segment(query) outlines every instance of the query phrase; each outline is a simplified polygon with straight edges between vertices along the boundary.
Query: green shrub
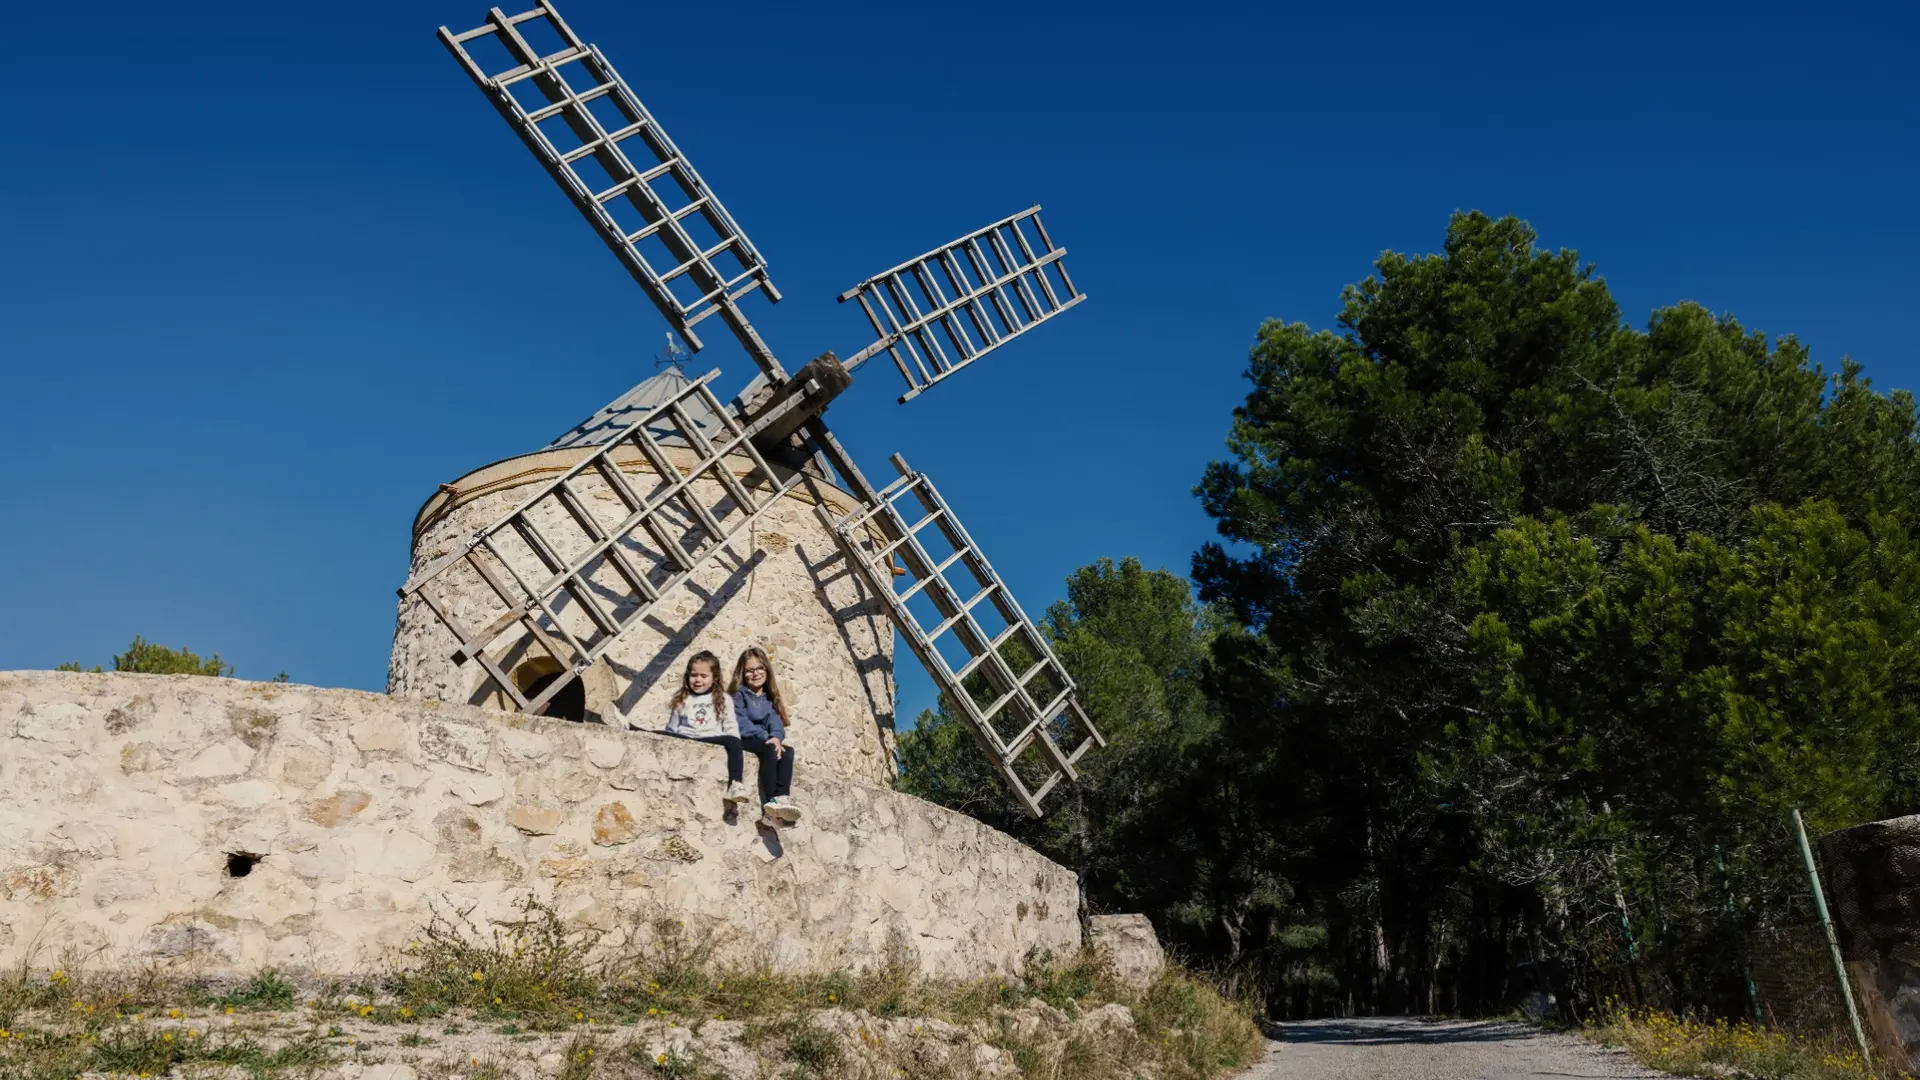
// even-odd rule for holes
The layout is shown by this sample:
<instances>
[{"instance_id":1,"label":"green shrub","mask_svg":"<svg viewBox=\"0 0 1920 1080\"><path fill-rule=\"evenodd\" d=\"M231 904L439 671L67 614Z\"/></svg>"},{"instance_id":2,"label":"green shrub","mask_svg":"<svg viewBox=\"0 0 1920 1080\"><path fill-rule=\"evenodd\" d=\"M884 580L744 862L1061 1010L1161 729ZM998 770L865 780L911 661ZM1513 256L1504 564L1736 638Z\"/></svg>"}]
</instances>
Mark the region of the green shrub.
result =
<instances>
[{"instance_id":1,"label":"green shrub","mask_svg":"<svg viewBox=\"0 0 1920 1080\"><path fill-rule=\"evenodd\" d=\"M267 968L258 973L250 980L219 998L218 1003L226 1007L256 1009L283 1009L293 1006L297 987L271 968Z\"/></svg>"}]
</instances>

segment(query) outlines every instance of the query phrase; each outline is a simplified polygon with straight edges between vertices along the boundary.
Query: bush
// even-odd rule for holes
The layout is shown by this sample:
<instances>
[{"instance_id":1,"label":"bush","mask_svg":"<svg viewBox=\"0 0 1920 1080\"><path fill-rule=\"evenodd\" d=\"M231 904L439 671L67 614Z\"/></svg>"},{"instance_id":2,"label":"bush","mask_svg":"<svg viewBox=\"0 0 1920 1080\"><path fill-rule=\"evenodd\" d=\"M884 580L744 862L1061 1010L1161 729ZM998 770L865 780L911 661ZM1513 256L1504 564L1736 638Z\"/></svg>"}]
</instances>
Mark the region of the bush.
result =
<instances>
[{"instance_id":1,"label":"bush","mask_svg":"<svg viewBox=\"0 0 1920 1080\"><path fill-rule=\"evenodd\" d=\"M416 964L390 972L384 986L395 998L414 1006L467 1007L488 1015L529 1017L536 1027L561 1024L565 1013L578 1003L598 999L603 981L588 957L597 941L597 935L571 933L551 909L529 898L522 905L519 918L484 936L469 918L470 909L448 914L435 908L429 922L406 950Z\"/></svg>"},{"instance_id":2,"label":"bush","mask_svg":"<svg viewBox=\"0 0 1920 1080\"><path fill-rule=\"evenodd\" d=\"M295 995L295 986L271 968L263 970L250 980L220 998L219 1003L227 1007L258 1009L278 1009L292 1007Z\"/></svg>"},{"instance_id":3,"label":"bush","mask_svg":"<svg viewBox=\"0 0 1920 1080\"><path fill-rule=\"evenodd\" d=\"M1166 1058L1166 1077L1182 1080L1204 1080L1256 1060L1265 1041L1253 1018L1258 1012L1253 1003L1232 1001L1213 986L1177 968L1168 967L1149 988L1136 1009L1136 1030Z\"/></svg>"}]
</instances>

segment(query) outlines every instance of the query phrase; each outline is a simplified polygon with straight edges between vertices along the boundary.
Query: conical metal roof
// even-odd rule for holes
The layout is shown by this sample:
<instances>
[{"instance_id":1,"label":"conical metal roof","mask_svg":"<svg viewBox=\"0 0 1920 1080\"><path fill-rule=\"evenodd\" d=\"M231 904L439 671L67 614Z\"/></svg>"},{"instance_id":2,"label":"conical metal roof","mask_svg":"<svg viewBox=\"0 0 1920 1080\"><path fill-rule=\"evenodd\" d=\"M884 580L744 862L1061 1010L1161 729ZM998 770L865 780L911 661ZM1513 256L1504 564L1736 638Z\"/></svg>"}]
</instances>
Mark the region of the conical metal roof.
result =
<instances>
[{"instance_id":1,"label":"conical metal roof","mask_svg":"<svg viewBox=\"0 0 1920 1080\"><path fill-rule=\"evenodd\" d=\"M641 416L663 404L685 389L692 382L677 364L668 367L638 384L600 409L546 446L548 450L604 445ZM709 437L719 429L719 420L697 395L685 402L683 407L695 425ZM649 426L649 433L663 445L686 447L687 443L675 426L663 417Z\"/></svg>"}]
</instances>

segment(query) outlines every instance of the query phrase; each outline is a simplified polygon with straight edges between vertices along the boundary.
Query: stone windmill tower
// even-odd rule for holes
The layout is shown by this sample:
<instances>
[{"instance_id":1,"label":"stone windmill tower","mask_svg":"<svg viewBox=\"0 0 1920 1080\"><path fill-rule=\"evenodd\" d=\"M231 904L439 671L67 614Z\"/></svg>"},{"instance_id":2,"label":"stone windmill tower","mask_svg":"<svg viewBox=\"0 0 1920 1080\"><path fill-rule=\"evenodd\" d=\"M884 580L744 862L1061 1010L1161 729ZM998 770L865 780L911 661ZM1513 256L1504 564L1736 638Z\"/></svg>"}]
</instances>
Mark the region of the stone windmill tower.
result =
<instances>
[{"instance_id":1,"label":"stone windmill tower","mask_svg":"<svg viewBox=\"0 0 1920 1080\"><path fill-rule=\"evenodd\" d=\"M483 26L459 34L441 28L442 41L691 349L703 347L695 326L716 315L761 370L746 390L724 405L710 387L718 370L693 379L674 369L643 382L546 447L470 471L429 499L415 520L412 574L403 588L388 683L393 694L584 719L658 723L685 656L704 648L729 657L750 642L767 646L788 675L807 767L890 782L895 627L1030 814L1101 737L1080 706L1072 680L932 483L894 454L898 480L875 488L823 420L827 408L864 362L885 352L908 382L903 404L986 353L1083 300L1033 206L863 281L838 299L857 299L879 338L842 363L831 351L789 374L751 326L740 304L756 291L778 302L764 258L598 48L581 40L547 0L531 10L510 16L494 8Z\"/></svg>"},{"instance_id":2,"label":"stone windmill tower","mask_svg":"<svg viewBox=\"0 0 1920 1080\"><path fill-rule=\"evenodd\" d=\"M755 521L630 624L579 677L566 681L538 712L570 719L659 726L688 655L709 648L728 662L750 643L766 647L781 672L804 672L804 678L786 678L808 766L884 784L893 778L893 629L814 509L844 517L858 505L853 495L820 480L791 488L768 504ZM443 558L625 429L629 422L687 394L693 383L676 365L649 378L543 448L470 471L429 498L413 523L415 567ZM483 664L454 662L447 625L426 602L402 602L389 673L389 693L510 709L521 706ZM524 631L485 653L524 700L538 699L567 669ZM443 574L436 600L449 615L472 626L500 603L484 576L473 572ZM647 430L666 459L684 469L697 453L674 425L653 418ZM611 518L621 504L603 477L588 476L571 481L589 511ZM630 485L658 483L651 461L631 450L615 460ZM536 517L542 536L568 532L557 505ZM712 413L690 409L689 421L710 439L723 425ZM716 504L727 498L718 481L696 480L696 497ZM743 455L724 464L743 483L756 466ZM524 546L513 552L517 564L533 561Z\"/></svg>"}]
</instances>

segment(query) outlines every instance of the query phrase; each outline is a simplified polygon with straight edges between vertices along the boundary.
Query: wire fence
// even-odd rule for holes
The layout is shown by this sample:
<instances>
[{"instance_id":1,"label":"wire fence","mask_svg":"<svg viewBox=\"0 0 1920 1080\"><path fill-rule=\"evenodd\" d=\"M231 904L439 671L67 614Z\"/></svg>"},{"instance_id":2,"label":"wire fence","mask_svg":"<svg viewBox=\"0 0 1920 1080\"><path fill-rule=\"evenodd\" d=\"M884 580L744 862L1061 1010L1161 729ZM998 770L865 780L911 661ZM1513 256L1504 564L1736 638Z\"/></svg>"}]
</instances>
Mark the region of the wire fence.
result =
<instances>
[{"instance_id":1,"label":"wire fence","mask_svg":"<svg viewBox=\"0 0 1920 1080\"><path fill-rule=\"evenodd\" d=\"M1848 1021L1845 1003L1840 993L1823 929L1817 923L1800 926L1763 928L1744 933L1743 942L1763 1025L1810 1037L1847 1032Z\"/></svg>"}]
</instances>

